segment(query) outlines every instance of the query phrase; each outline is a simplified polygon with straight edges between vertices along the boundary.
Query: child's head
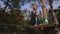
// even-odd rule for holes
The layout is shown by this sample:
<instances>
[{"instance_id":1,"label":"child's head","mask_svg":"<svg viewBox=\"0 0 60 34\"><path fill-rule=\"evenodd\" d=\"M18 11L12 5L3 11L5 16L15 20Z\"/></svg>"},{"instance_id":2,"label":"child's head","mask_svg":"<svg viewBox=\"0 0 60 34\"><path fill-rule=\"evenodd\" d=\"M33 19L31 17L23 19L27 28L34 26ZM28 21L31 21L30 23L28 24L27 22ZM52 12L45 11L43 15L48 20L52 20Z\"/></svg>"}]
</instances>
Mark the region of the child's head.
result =
<instances>
[{"instance_id":1,"label":"child's head","mask_svg":"<svg viewBox=\"0 0 60 34\"><path fill-rule=\"evenodd\" d=\"M34 3L32 5L33 10L37 10L38 5Z\"/></svg>"}]
</instances>

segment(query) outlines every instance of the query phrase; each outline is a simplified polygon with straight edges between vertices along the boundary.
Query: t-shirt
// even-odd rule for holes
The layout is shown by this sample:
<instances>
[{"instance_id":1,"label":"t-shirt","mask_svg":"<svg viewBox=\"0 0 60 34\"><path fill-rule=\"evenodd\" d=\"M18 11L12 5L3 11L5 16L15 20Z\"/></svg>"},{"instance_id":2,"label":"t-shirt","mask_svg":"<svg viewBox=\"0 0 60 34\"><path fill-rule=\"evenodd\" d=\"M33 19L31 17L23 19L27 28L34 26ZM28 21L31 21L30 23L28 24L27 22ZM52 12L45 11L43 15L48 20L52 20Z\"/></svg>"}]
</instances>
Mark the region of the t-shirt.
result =
<instances>
[{"instance_id":1,"label":"t-shirt","mask_svg":"<svg viewBox=\"0 0 60 34\"><path fill-rule=\"evenodd\" d=\"M37 16L39 15L39 11L37 10L32 12Z\"/></svg>"}]
</instances>

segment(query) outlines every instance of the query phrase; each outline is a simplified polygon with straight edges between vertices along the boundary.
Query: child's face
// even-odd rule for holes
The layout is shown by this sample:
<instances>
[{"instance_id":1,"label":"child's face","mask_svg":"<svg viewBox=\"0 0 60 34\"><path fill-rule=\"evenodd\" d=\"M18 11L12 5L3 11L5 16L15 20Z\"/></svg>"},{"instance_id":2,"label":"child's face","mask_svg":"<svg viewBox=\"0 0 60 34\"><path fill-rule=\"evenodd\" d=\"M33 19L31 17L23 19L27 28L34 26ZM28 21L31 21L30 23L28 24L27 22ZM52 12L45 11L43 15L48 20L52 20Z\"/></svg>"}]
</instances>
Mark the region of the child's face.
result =
<instances>
[{"instance_id":1,"label":"child's face","mask_svg":"<svg viewBox=\"0 0 60 34\"><path fill-rule=\"evenodd\" d=\"M38 5L34 4L32 5L34 10L37 10L37 6Z\"/></svg>"}]
</instances>

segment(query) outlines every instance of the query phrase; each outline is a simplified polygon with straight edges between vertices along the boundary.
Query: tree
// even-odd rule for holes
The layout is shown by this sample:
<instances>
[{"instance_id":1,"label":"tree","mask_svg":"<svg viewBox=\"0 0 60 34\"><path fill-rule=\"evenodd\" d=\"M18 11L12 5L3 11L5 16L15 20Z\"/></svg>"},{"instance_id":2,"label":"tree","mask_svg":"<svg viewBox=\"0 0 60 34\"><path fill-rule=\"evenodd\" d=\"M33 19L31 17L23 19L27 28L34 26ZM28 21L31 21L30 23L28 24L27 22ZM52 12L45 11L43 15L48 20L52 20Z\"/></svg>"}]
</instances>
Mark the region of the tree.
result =
<instances>
[{"instance_id":1,"label":"tree","mask_svg":"<svg viewBox=\"0 0 60 34\"><path fill-rule=\"evenodd\" d=\"M13 27L17 27L15 28L14 29L21 30L25 30L25 29L28 25L24 20L23 12L21 10L17 9L13 10L12 9L12 14L10 16L8 13L2 14L0 13L1 14L0 17L0 25L4 25L2 26L7 25L8 29L11 29L9 28L13 29L12 26ZM8 27L9 25L10 27ZM4 30L4 27L3 28Z\"/></svg>"},{"instance_id":2,"label":"tree","mask_svg":"<svg viewBox=\"0 0 60 34\"><path fill-rule=\"evenodd\" d=\"M8 7L13 10L15 8L19 8L19 4L20 0L1 0L3 1L5 6L3 11L3 15L4 14L7 7Z\"/></svg>"},{"instance_id":3,"label":"tree","mask_svg":"<svg viewBox=\"0 0 60 34\"><path fill-rule=\"evenodd\" d=\"M53 9L53 0L49 0L50 9L51 11L50 12L52 16L52 21L56 24L58 24L58 19L57 21L56 15Z\"/></svg>"},{"instance_id":4,"label":"tree","mask_svg":"<svg viewBox=\"0 0 60 34\"><path fill-rule=\"evenodd\" d=\"M42 4L43 15L44 21L47 25L48 23L48 19L46 18L48 18L45 5L45 1L43 0L41 0Z\"/></svg>"}]
</instances>

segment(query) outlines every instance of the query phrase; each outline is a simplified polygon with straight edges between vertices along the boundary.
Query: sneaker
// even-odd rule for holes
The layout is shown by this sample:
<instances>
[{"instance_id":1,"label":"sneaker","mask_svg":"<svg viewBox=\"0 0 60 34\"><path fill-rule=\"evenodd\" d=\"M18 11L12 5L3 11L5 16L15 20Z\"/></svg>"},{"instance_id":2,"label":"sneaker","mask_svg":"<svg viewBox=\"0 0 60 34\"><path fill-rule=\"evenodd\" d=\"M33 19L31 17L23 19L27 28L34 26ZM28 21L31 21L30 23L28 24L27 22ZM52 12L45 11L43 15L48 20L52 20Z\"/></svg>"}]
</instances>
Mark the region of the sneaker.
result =
<instances>
[{"instance_id":1,"label":"sneaker","mask_svg":"<svg viewBox=\"0 0 60 34\"><path fill-rule=\"evenodd\" d=\"M35 24L34 26L36 27L38 25Z\"/></svg>"},{"instance_id":2,"label":"sneaker","mask_svg":"<svg viewBox=\"0 0 60 34\"><path fill-rule=\"evenodd\" d=\"M39 24L42 25L44 24Z\"/></svg>"}]
</instances>

